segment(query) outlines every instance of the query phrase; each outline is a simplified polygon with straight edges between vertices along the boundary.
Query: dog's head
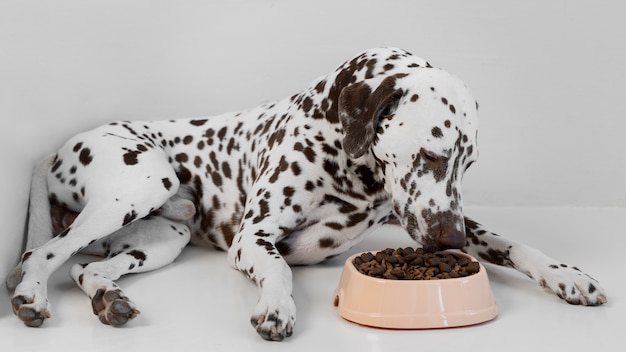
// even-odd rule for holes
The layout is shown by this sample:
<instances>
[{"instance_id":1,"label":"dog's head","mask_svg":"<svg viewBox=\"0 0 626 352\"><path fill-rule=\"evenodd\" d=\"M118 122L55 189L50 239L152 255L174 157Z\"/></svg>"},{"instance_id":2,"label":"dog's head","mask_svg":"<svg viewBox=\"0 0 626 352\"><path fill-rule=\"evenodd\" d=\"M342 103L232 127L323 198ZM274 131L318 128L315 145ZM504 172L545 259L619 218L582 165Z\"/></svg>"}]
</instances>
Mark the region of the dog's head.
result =
<instances>
[{"instance_id":1,"label":"dog's head","mask_svg":"<svg viewBox=\"0 0 626 352\"><path fill-rule=\"evenodd\" d=\"M339 97L339 115L344 131L343 148L350 158L374 158L379 167L385 189L391 196L393 212L404 228L415 240L431 250L463 247L466 243L461 191L461 183L464 172L477 158L477 103L466 85L457 78L439 69L423 67L403 72L382 75L354 83L344 88Z\"/></svg>"}]
</instances>

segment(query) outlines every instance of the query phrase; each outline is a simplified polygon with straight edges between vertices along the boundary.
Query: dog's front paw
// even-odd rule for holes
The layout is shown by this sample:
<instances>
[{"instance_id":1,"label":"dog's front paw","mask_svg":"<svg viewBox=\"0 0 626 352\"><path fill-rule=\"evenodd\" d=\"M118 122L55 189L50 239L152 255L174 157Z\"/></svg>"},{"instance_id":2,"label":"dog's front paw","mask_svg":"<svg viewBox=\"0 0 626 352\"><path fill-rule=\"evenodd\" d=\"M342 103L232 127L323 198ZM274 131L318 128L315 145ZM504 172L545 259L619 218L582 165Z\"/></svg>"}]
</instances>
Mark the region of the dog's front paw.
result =
<instances>
[{"instance_id":1,"label":"dog's front paw","mask_svg":"<svg viewBox=\"0 0 626 352\"><path fill-rule=\"evenodd\" d=\"M295 326L295 315L296 309L295 304L291 295L281 299L276 299L261 297L255 309L255 313L251 316L251 322L260 336L267 340L276 341L280 341L292 335L294 324Z\"/></svg>"},{"instance_id":2,"label":"dog's front paw","mask_svg":"<svg viewBox=\"0 0 626 352\"><path fill-rule=\"evenodd\" d=\"M579 304L591 306L603 304L607 302L606 294L604 290L595 279L584 273L575 267L571 267L565 264L552 264L536 279L541 286L555 293L557 296L571 304Z\"/></svg>"}]
</instances>

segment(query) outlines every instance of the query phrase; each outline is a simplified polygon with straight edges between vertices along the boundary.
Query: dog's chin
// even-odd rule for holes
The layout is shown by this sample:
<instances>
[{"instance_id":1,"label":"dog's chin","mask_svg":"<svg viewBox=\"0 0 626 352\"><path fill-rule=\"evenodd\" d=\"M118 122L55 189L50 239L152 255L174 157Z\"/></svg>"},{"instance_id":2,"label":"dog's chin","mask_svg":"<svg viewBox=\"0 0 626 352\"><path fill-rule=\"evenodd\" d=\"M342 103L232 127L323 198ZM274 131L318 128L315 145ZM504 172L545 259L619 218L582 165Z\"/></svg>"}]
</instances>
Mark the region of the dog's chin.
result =
<instances>
[{"instance_id":1,"label":"dog's chin","mask_svg":"<svg viewBox=\"0 0 626 352\"><path fill-rule=\"evenodd\" d=\"M416 242L416 246L421 248L425 251L431 253L441 251L442 249L435 241L427 236L420 234L422 233L411 232L407 231L412 239Z\"/></svg>"},{"instance_id":2,"label":"dog's chin","mask_svg":"<svg viewBox=\"0 0 626 352\"><path fill-rule=\"evenodd\" d=\"M443 250L434 240L430 239L423 239L419 241L418 240L418 245L420 245L424 250L425 251L431 253L437 252Z\"/></svg>"}]
</instances>

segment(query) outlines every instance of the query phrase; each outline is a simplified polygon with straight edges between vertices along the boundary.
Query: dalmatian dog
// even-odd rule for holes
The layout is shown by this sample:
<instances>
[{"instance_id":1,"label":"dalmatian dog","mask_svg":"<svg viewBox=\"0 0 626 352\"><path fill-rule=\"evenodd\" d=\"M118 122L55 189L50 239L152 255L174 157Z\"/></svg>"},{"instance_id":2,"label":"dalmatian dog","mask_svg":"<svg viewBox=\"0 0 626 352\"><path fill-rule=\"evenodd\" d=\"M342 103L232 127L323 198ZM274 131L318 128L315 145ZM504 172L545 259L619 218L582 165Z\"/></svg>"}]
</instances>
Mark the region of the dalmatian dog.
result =
<instances>
[{"instance_id":1,"label":"dalmatian dog","mask_svg":"<svg viewBox=\"0 0 626 352\"><path fill-rule=\"evenodd\" d=\"M231 265L256 283L261 292L250 321L262 338L279 341L292 334L296 318L290 264L316 264L348 250L375 228L391 221L399 223L414 240L428 250L460 249L485 261L516 269L570 304L598 305L606 302L606 294L595 280L575 267L553 259L534 248L500 237L463 215L461 185L463 174L477 159L477 104L468 87L458 78L405 51L394 48L379 48L360 53L298 93L286 99L244 111L205 118L194 118L165 121L117 121L77 135L35 167L30 196L28 246L18 265L8 276L7 285L14 292L11 302L14 313L28 326L40 326L50 315L46 286L49 275L73 255L81 251L103 256L104 260L71 267L70 275L90 299L94 312L105 325L122 326L140 312L114 281L122 275L156 269L171 263L188 243L226 250Z\"/></svg>"}]
</instances>

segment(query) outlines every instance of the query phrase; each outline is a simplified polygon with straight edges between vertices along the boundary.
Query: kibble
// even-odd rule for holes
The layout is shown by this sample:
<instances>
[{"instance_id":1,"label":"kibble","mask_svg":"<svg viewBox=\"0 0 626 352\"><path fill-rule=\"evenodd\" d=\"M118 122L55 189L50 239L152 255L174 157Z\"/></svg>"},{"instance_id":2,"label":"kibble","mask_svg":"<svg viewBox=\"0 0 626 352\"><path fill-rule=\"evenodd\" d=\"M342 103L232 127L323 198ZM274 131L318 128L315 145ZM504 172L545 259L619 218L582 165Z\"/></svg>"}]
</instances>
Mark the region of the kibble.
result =
<instances>
[{"instance_id":1,"label":"kibble","mask_svg":"<svg viewBox=\"0 0 626 352\"><path fill-rule=\"evenodd\" d=\"M427 252L420 248L415 249L408 247L395 249L388 248L375 253L366 252L355 258L353 263L359 272L372 277L397 280L423 280L444 279L464 277L477 273L480 268L479 263L471 260L467 257L448 252L441 252L433 253Z\"/></svg>"}]
</instances>

